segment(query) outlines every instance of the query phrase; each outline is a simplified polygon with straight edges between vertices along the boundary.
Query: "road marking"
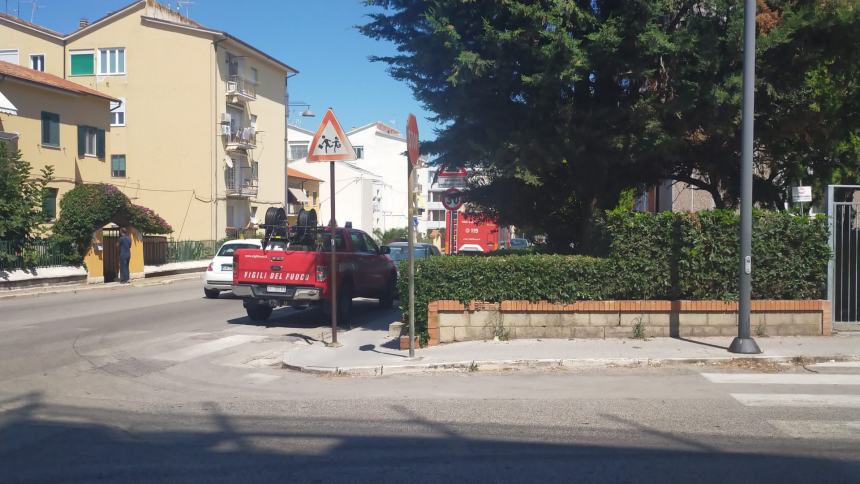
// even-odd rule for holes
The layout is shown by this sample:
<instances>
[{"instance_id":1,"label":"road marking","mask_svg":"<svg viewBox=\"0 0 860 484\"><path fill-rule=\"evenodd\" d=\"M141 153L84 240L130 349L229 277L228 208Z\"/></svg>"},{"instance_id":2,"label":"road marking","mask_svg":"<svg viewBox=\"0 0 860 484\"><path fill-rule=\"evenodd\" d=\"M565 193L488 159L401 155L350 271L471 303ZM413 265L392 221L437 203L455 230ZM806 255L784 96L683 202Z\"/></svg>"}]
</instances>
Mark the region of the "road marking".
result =
<instances>
[{"instance_id":1,"label":"road marking","mask_svg":"<svg viewBox=\"0 0 860 484\"><path fill-rule=\"evenodd\" d=\"M174 361L185 361L222 350L265 338L265 336L255 335L233 335L229 336L171 351L154 356L155 359Z\"/></svg>"},{"instance_id":2,"label":"road marking","mask_svg":"<svg viewBox=\"0 0 860 484\"><path fill-rule=\"evenodd\" d=\"M791 437L796 438L827 440L860 440L860 432L856 431L860 428L860 421L839 422L814 420L768 420L768 422L782 432Z\"/></svg>"},{"instance_id":3,"label":"road marking","mask_svg":"<svg viewBox=\"0 0 860 484\"><path fill-rule=\"evenodd\" d=\"M701 375L713 383L724 384L778 384L801 385L860 385L860 375L838 374L749 374L724 373L701 373Z\"/></svg>"},{"instance_id":4,"label":"road marking","mask_svg":"<svg viewBox=\"0 0 860 484\"><path fill-rule=\"evenodd\" d=\"M860 395L828 394L763 394L741 393L732 393L730 395L743 405L753 407L827 407L860 408Z\"/></svg>"},{"instance_id":5,"label":"road marking","mask_svg":"<svg viewBox=\"0 0 860 484\"><path fill-rule=\"evenodd\" d=\"M843 362L823 362L814 364L808 366L811 368L860 368L860 361L845 361Z\"/></svg>"},{"instance_id":6,"label":"road marking","mask_svg":"<svg viewBox=\"0 0 860 484\"><path fill-rule=\"evenodd\" d=\"M140 350L158 344L177 341L206 333L194 332L179 332L152 338L147 338L143 339L137 338L128 342L112 345L109 341L119 342L123 338L133 338L149 331L127 331L101 335L84 336L76 345L79 348L85 348L89 346L95 346L96 348L82 352L89 356L109 356L124 352L129 352L132 350Z\"/></svg>"},{"instance_id":7,"label":"road marking","mask_svg":"<svg viewBox=\"0 0 860 484\"><path fill-rule=\"evenodd\" d=\"M264 383L268 383L278 379L282 378L282 376L262 373L251 373L246 376L247 379L251 380L255 383L261 384Z\"/></svg>"}]
</instances>

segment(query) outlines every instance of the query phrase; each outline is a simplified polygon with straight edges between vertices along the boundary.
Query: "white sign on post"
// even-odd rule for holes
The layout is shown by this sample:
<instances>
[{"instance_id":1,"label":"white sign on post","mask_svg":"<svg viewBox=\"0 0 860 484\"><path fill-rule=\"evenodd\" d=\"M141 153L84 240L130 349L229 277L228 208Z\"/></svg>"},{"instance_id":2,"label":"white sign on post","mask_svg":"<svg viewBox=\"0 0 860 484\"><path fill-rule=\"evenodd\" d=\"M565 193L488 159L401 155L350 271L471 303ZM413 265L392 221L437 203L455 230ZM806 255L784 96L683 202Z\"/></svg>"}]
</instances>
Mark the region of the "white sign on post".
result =
<instances>
[{"instance_id":1,"label":"white sign on post","mask_svg":"<svg viewBox=\"0 0 860 484\"><path fill-rule=\"evenodd\" d=\"M308 162L352 161L357 159L355 152L349 140L343 130L340 124L335 117L331 108L329 108L323 118L321 123L312 140L309 146L307 158Z\"/></svg>"},{"instance_id":2,"label":"white sign on post","mask_svg":"<svg viewBox=\"0 0 860 484\"><path fill-rule=\"evenodd\" d=\"M812 186L797 186L792 188L792 196L793 202L797 203L802 202L812 202Z\"/></svg>"}]
</instances>

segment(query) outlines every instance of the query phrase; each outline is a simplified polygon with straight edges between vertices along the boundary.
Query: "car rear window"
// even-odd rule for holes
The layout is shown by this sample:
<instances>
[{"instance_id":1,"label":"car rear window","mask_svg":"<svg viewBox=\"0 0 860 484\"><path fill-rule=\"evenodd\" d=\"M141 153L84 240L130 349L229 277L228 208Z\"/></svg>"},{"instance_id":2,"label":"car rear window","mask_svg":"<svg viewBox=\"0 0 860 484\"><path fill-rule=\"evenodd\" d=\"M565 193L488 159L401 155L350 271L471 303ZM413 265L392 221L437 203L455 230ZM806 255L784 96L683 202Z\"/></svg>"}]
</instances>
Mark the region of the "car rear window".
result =
<instances>
[{"instance_id":1,"label":"car rear window","mask_svg":"<svg viewBox=\"0 0 860 484\"><path fill-rule=\"evenodd\" d=\"M235 244L226 244L222 246L216 256L232 257L236 250L243 249L256 249L260 248L257 244L243 243L237 243Z\"/></svg>"}]
</instances>

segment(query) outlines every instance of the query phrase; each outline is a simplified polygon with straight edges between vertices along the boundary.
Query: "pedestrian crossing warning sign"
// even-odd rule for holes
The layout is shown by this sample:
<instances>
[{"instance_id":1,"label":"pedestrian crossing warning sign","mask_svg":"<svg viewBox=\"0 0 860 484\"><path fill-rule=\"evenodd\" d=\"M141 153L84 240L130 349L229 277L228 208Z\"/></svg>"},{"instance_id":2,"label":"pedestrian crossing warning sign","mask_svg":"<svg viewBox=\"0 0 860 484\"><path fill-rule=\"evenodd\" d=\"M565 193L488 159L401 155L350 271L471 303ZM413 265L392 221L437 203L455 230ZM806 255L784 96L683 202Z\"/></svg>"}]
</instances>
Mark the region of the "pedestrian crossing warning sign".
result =
<instances>
[{"instance_id":1,"label":"pedestrian crossing warning sign","mask_svg":"<svg viewBox=\"0 0 860 484\"><path fill-rule=\"evenodd\" d=\"M351 161L357 158L354 150L349 140L343 130L340 124L335 117L331 108L329 108L323 118L322 121L311 142L308 150L307 161L312 162Z\"/></svg>"}]
</instances>

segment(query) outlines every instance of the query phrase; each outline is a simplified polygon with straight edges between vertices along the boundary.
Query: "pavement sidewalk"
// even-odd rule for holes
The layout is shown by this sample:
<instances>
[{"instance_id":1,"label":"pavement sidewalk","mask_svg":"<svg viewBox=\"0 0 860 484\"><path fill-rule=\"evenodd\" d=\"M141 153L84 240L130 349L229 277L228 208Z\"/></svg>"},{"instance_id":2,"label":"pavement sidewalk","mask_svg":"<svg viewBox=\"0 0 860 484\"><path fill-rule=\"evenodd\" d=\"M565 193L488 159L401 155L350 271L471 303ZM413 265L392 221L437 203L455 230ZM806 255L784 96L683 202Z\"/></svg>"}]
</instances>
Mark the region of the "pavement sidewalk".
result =
<instances>
[{"instance_id":1,"label":"pavement sidewalk","mask_svg":"<svg viewBox=\"0 0 860 484\"><path fill-rule=\"evenodd\" d=\"M284 353L283 367L304 372L322 374L376 376L397 373L418 373L438 371L466 371L535 368L581 368L683 364L716 364L752 360L776 363L798 361L860 361L860 333L843 333L829 337L763 337L755 339L764 353L757 355L733 355L726 350L732 339L728 337L689 338L613 339L477 341L455 343L415 350L416 359L408 359L408 351L401 351L388 334L387 327L378 323L339 332L338 340L343 346L336 348L327 347L323 342L312 342L306 346L295 346Z\"/></svg>"},{"instance_id":2,"label":"pavement sidewalk","mask_svg":"<svg viewBox=\"0 0 860 484\"><path fill-rule=\"evenodd\" d=\"M27 297L36 297L57 294L65 294L96 291L124 290L136 287L144 287L169 284L178 281L192 279L199 279L205 267L197 272L191 273L183 273L150 277L132 280L129 284L121 284L117 282L94 284L81 283L61 284L49 286L37 286L18 289L0 291L0 300Z\"/></svg>"}]
</instances>

